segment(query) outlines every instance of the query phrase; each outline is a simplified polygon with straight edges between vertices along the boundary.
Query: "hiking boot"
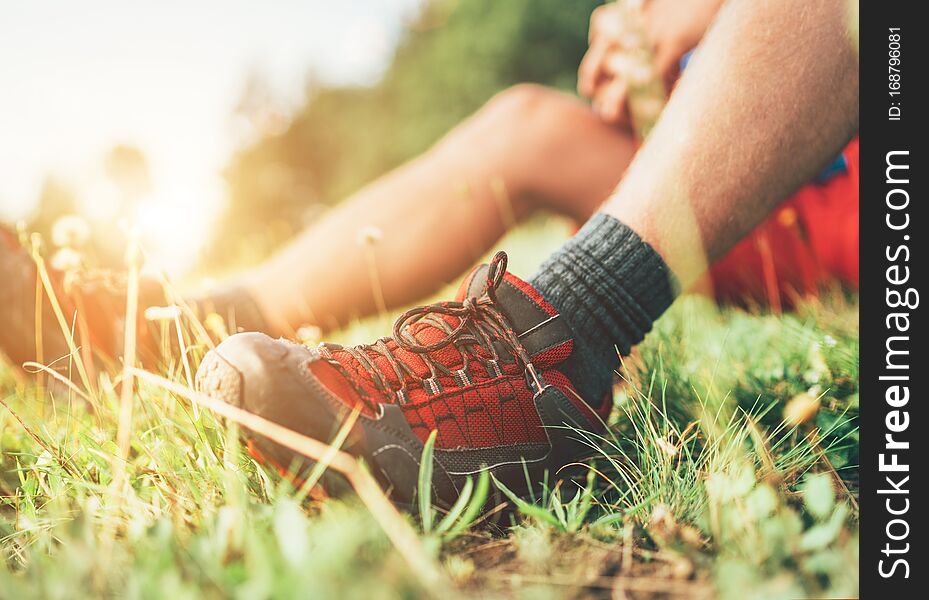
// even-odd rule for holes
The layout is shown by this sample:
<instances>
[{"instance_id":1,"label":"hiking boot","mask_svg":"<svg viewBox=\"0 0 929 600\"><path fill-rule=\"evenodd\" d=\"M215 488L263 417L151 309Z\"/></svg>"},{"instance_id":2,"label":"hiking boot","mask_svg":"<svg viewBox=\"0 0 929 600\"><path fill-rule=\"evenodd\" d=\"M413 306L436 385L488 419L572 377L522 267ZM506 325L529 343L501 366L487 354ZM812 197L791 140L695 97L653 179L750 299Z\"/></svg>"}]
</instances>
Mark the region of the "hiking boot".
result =
<instances>
[{"instance_id":1,"label":"hiking boot","mask_svg":"<svg viewBox=\"0 0 929 600\"><path fill-rule=\"evenodd\" d=\"M71 352L67 336L73 336L74 345L112 358L122 346L125 310L125 277L111 272L77 273L66 283L66 274L47 264L46 272L65 324L64 328L56 314L48 292L40 279L35 261L19 243L16 234L0 225L0 307L0 352L18 367L29 360L45 364L58 362L65 370L69 361L60 361ZM158 285L149 281L140 287L140 302L143 306L164 300ZM37 303L40 311L38 320L36 316Z\"/></svg>"},{"instance_id":2,"label":"hiking boot","mask_svg":"<svg viewBox=\"0 0 929 600\"><path fill-rule=\"evenodd\" d=\"M69 335L85 360L96 355L111 361L121 354L124 342L127 278L125 272L77 269L67 274L47 263L44 267L65 323L63 328L46 289L39 278L37 265L12 231L0 225L0 352L0 358L4 355L16 366L33 361L67 372L69 360L60 360L70 353ZM231 286L212 294L188 300L189 306L202 318L213 311L246 330L263 329L264 322L256 305L249 295L240 288ZM139 283L139 304L136 327L139 358L145 364L154 364L162 357L161 328L145 319L145 310L150 307L160 307L168 304L162 284L144 276ZM41 312L36 319L37 294L41 295ZM176 341L173 337L167 351L178 352Z\"/></svg>"},{"instance_id":3,"label":"hiking boot","mask_svg":"<svg viewBox=\"0 0 929 600\"><path fill-rule=\"evenodd\" d=\"M612 406L610 397L581 399L567 375L574 359L572 331L552 306L530 285L506 271L506 254L501 252L487 265L476 268L464 281L455 300L407 310L394 324L392 335L368 344L351 347L325 343L313 348L255 333L243 333L228 338L204 358L196 377L200 391L317 440L330 442L353 410L361 412L341 449L363 459L396 503L410 506L414 500L423 447L431 432L436 431L432 486L437 504L453 504L465 479L485 470L521 497L566 475L559 470L594 455L593 445L582 432L603 432L603 421ZM281 469L309 462L262 436L252 435L249 443L258 458Z\"/></svg>"}]
</instances>

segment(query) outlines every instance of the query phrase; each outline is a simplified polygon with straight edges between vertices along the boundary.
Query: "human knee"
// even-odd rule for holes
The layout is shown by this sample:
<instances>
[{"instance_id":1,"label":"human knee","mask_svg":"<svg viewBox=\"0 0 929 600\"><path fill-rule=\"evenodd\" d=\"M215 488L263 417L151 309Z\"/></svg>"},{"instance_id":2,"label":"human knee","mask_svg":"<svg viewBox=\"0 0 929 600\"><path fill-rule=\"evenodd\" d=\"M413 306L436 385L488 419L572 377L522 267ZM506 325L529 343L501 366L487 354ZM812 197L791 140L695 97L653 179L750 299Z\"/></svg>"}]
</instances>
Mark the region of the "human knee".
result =
<instances>
[{"instance_id":1,"label":"human knee","mask_svg":"<svg viewBox=\"0 0 929 600\"><path fill-rule=\"evenodd\" d=\"M438 147L440 151L457 152L466 147L471 153L477 150L486 161L510 161L519 156L521 161L532 161L532 157L557 142L558 132L571 119L565 118L565 95L535 84L519 84L495 94L482 108L447 135Z\"/></svg>"},{"instance_id":2,"label":"human knee","mask_svg":"<svg viewBox=\"0 0 929 600\"><path fill-rule=\"evenodd\" d=\"M517 84L495 94L485 105L484 111L509 115L530 113L544 107L557 92L536 84Z\"/></svg>"},{"instance_id":3,"label":"human knee","mask_svg":"<svg viewBox=\"0 0 929 600\"><path fill-rule=\"evenodd\" d=\"M524 135L538 130L547 123L551 123L560 103L559 93L539 85L531 84L519 84L506 89L494 95L476 115L477 120L483 125L499 132L516 135Z\"/></svg>"}]
</instances>

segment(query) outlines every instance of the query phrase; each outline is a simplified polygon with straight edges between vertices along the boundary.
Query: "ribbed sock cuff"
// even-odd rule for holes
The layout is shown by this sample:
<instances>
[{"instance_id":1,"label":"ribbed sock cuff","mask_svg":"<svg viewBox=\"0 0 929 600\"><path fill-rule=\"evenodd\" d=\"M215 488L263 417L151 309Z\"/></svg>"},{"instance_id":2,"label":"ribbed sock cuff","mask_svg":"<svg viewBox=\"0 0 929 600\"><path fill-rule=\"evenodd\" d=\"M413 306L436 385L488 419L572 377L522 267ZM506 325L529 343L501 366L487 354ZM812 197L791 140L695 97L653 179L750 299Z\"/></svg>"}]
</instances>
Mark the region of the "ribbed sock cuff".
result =
<instances>
[{"instance_id":1,"label":"ribbed sock cuff","mask_svg":"<svg viewBox=\"0 0 929 600\"><path fill-rule=\"evenodd\" d=\"M649 332L653 323L672 303L678 290L678 284L661 256L629 227L609 215L598 213L586 223L582 229L544 263L531 282L559 311L571 324L580 344L586 344L593 360L609 362L614 369L618 362L614 346L623 356Z\"/></svg>"}]
</instances>

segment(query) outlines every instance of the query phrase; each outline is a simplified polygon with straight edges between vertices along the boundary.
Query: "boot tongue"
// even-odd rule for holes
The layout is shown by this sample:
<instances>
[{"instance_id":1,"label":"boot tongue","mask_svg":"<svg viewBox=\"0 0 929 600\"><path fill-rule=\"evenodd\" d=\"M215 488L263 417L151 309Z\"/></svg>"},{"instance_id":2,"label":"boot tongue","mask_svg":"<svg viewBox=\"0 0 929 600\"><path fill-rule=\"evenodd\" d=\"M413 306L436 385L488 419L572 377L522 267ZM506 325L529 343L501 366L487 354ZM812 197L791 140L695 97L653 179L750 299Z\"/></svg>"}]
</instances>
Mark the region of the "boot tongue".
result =
<instances>
[{"instance_id":1,"label":"boot tongue","mask_svg":"<svg viewBox=\"0 0 929 600\"><path fill-rule=\"evenodd\" d=\"M496 292L497 306L507 318L530 355L571 340L572 334L567 324L558 314L557 310L543 298L539 292L528 283L508 271ZM466 277L458 291L457 301L461 301L465 298L476 298L485 294L487 287L487 277L488 265L484 264L477 267Z\"/></svg>"},{"instance_id":2,"label":"boot tongue","mask_svg":"<svg viewBox=\"0 0 929 600\"><path fill-rule=\"evenodd\" d=\"M481 264L474 268L464 279L459 287L455 300L460 302L467 298L476 298L482 295L486 291L488 264Z\"/></svg>"}]
</instances>

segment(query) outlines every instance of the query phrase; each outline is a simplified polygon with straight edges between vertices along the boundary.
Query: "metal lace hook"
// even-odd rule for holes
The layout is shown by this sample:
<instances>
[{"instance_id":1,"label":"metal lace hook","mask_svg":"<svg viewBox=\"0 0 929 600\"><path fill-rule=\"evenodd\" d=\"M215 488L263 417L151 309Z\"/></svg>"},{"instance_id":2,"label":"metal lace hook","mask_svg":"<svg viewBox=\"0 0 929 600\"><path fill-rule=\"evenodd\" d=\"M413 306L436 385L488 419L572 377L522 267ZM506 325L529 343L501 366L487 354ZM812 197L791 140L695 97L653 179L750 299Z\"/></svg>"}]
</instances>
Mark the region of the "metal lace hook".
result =
<instances>
[{"instance_id":1,"label":"metal lace hook","mask_svg":"<svg viewBox=\"0 0 929 600\"><path fill-rule=\"evenodd\" d=\"M537 372L533 364L531 362L526 363L525 372L526 381L530 388L534 390L533 398L535 398L542 393L549 386Z\"/></svg>"}]
</instances>

